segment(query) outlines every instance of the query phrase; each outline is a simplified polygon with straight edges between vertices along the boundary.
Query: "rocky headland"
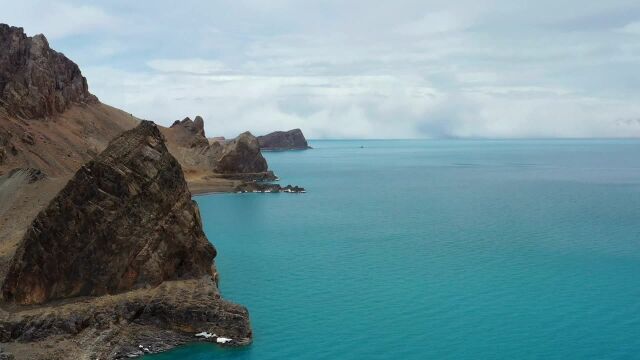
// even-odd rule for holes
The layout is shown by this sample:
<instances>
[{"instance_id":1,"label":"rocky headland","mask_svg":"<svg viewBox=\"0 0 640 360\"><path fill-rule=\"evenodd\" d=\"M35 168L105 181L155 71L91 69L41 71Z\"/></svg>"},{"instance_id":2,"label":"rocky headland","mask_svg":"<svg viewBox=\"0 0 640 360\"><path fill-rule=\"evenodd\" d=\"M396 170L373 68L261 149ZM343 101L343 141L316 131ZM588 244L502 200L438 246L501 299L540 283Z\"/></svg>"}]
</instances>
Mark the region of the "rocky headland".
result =
<instances>
[{"instance_id":1,"label":"rocky headland","mask_svg":"<svg viewBox=\"0 0 640 360\"><path fill-rule=\"evenodd\" d=\"M170 152L180 161L192 192L199 193L234 191L245 182L264 181L270 181L275 179L275 175L268 168L267 160L262 156L257 139L250 132L246 132L229 141L211 141L205 136L204 121L199 115L193 121L188 117L182 120L176 120L170 128L160 128L167 139Z\"/></svg>"},{"instance_id":2,"label":"rocky headland","mask_svg":"<svg viewBox=\"0 0 640 360\"><path fill-rule=\"evenodd\" d=\"M214 264L215 249L204 235L197 205L193 202L180 162L172 154L160 127L102 103L88 91L87 83L76 64L50 48L44 36L27 37L21 28L0 25L0 285L3 291L0 306L0 358L33 359L118 359L161 351L186 342L206 341L234 346L250 343L252 337L247 310L243 307L222 300L217 287L218 277ZM192 126L184 124L194 136L204 136L203 121L196 119Z\"/></svg>"},{"instance_id":3,"label":"rocky headland","mask_svg":"<svg viewBox=\"0 0 640 360\"><path fill-rule=\"evenodd\" d=\"M300 128L287 131L278 131L258 137L259 145L262 150L273 151L296 150L300 150L311 149L306 140Z\"/></svg>"},{"instance_id":4,"label":"rocky headland","mask_svg":"<svg viewBox=\"0 0 640 360\"><path fill-rule=\"evenodd\" d=\"M87 82L77 65L60 53L50 48L47 39L42 35L27 37L22 28L0 24L0 144L0 175L6 174L14 168L37 168L54 179L61 177L68 179L83 164L92 159L106 147L109 141L122 132L136 126L141 120L125 112L101 103L96 97L89 92ZM237 187L248 181L274 180L274 176L261 153L256 138L249 133L245 133L230 141L211 141L205 136L204 121L199 115L192 120L188 118L176 121L169 128L159 127L166 138L169 150L182 166L189 186L194 193L215 192L235 192Z\"/></svg>"},{"instance_id":5,"label":"rocky headland","mask_svg":"<svg viewBox=\"0 0 640 360\"><path fill-rule=\"evenodd\" d=\"M3 301L0 312L0 339L4 348L19 358L117 358L161 350L190 341L215 341L224 337L226 345L242 345L250 342L252 336L246 309L222 300L217 287L218 277L214 264L215 249L204 235L197 206L191 197L179 163L169 152L159 128L150 122L144 121L139 126L120 135L95 159L82 166L67 184L35 218L17 248L8 268L2 287ZM195 338L202 331L216 336ZM69 338L83 346L69 346Z\"/></svg>"},{"instance_id":6,"label":"rocky headland","mask_svg":"<svg viewBox=\"0 0 640 360\"><path fill-rule=\"evenodd\" d=\"M230 346L251 343L252 336L247 309L223 300L218 289L219 278L214 265L215 249L204 235L197 205L191 199L193 193L216 192L304 192L304 188L267 183L276 179L261 153L259 140L247 132L232 140L207 139L202 117L184 118L167 128L137 118L128 113L104 104L89 92L87 82L76 64L51 48L43 35L25 36L23 29L0 24L0 290L0 358L33 359L119 359L160 351L192 341L207 341Z\"/></svg>"}]
</instances>

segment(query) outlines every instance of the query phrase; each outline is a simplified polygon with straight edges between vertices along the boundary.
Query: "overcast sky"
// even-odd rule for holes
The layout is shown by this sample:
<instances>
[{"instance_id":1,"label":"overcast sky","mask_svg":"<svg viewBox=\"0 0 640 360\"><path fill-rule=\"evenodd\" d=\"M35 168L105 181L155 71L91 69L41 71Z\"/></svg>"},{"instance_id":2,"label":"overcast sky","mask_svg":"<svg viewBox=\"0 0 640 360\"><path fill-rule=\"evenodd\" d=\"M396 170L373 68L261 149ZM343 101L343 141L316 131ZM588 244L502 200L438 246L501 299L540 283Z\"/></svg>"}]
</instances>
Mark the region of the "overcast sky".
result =
<instances>
[{"instance_id":1,"label":"overcast sky","mask_svg":"<svg viewBox=\"0 0 640 360\"><path fill-rule=\"evenodd\" d=\"M640 0L546 0L528 1L506 0L392 1L352 0L331 1L249 0L209 1L74 1L0 0L0 21L25 28L27 34L45 33L51 45L79 64L92 90L103 102L165 125L185 116L203 115L208 135L234 136L247 129L258 135L278 129L301 128L311 138L574 137L640 137Z\"/></svg>"}]
</instances>

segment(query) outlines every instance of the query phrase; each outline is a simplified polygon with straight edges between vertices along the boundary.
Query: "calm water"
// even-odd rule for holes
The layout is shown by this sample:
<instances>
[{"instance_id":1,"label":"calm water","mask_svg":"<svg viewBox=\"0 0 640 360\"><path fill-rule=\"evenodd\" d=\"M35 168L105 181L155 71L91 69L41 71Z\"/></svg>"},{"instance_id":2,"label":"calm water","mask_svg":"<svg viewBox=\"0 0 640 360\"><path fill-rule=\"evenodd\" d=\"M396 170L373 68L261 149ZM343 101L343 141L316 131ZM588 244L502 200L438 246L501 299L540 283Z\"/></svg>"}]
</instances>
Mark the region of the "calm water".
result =
<instances>
[{"instance_id":1,"label":"calm water","mask_svg":"<svg viewBox=\"0 0 640 360\"><path fill-rule=\"evenodd\" d=\"M236 194L198 197L208 238L218 247L222 294L227 298L248 306L256 339L250 347L238 350L222 350L210 345L195 345L146 359L502 359L640 359L640 141L315 141L313 151L267 153L269 163L285 184L305 185L308 194Z\"/></svg>"}]
</instances>

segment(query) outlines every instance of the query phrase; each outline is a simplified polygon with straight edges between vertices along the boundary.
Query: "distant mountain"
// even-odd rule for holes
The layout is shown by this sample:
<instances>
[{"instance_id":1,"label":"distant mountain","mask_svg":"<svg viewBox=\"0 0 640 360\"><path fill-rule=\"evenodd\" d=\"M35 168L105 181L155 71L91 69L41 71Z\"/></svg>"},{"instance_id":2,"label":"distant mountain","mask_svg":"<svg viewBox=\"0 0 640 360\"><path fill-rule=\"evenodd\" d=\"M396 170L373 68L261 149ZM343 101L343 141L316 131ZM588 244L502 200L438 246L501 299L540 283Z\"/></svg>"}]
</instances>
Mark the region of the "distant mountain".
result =
<instances>
[{"instance_id":1,"label":"distant mountain","mask_svg":"<svg viewBox=\"0 0 640 360\"><path fill-rule=\"evenodd\" d=\"M300 128L287 131L278 131L262 136L258 136L258 141L262 150L302 150L310 148Z\"/></svg>"},{"instance_id":2,"label":"distant mountain","mask_svg":"<svg viewBox=\"0 0 640 360\"><path fill-rule=\"evenodd\" d=\"M160 128L167 140L167 145L170 151L178 160L181 164L190 187L193 192L221 191L224 186L229 186L229 191L234 191L246 181L263 180L272 180L276 178L268 168L267 161L262 155L256 138L251 133L246 132L229 141L210 141L205 135L203 118L196 116L194 121L188 117L182 120L178 120L169 128Z\"/></svg>"}]
</instances>

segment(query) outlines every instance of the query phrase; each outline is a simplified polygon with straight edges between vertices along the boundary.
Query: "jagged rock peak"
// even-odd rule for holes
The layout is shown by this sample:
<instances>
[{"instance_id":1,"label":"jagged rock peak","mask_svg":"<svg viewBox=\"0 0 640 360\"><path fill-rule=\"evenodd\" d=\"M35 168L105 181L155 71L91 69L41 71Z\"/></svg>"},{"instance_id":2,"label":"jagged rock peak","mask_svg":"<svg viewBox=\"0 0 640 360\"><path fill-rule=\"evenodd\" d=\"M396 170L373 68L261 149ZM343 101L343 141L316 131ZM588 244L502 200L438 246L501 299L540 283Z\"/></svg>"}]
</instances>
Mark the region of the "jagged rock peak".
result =
<instances>
[{"instance_id":1,"label":"jagged rock peak","mask_svg":"<svg viewBox=\"0 0 640 360\"><path fill-rule=\"evenodd\" d=\"M216 252L204 235L197 205L192 199L179 164L166 148L164 139L156 125L143 120L139 126L116 137L101 154L81 168L63 189L36 218L25 235L12 261L2 289L5 300L23 304L36 304L63 298L112 294L142 287L155 286L166 280L213 277L212 265Z\"/></svg>"},{"instance_id":2,"label":"jagged rock peak","mask_svg":"<svg viewBox=\"0 0 640 360\"><path fill-rule=\"evenodd\" d=\"M89 93L87 82L77 65L62 54L51 49L47 40L44 35L38 35L31 37L26 36L22 28L0 24L0 107L4 108L7 113L25 118L40 118L62 113L74 103L96 102L97 98Z\"/></svg>"},{"instance_id":3,"label":"jagged rock peak","mask_svg":"<svg viewBox=\"0 0 640 360\"><path fill-rule=\"evenodd\" d=\"M214 172L221 174L256 173L259 173L268 171L268 166L266 161L260 151L260 147L257 138L249 132L244 132L236 138L225 145L221 155L215 167Z\"/></svg>"},{"instance_id":4,"label":"jagged rock peak","mask_svg":"<svg viewBox=\"0 0 640 360\"><path fill-rule=\"evenodd\" d=\"M170 127L173 128L180 126L187 130L189 132L194 135L199 135L205 138L204 123L202 116L196 116L194 120L191 120L188 116L182 120L176 120Z\"/></svg>"},{"instance_id":5,"label":"jagged rock peak","mask_svg":"<svg viewBox=\"0 0 640 360\"><path fill-rule=\"evenodd\" d=\"M204 129L204 121L202 117L200 116L196 116L194 120L194 126L198 132L205 136Z\"/></svg>"},{"instance_id":6,"label":"jagged rock peak","mask_svg":"<svg viewBox=\"0 0 640 360\"><path fill-rule=\"evenodd\" d=\"M301 150L310 148L300 128L287 131L277 131L263 136L259 136L258 139L261 148L265 150Z\"/></svg>"}]
</instances>

